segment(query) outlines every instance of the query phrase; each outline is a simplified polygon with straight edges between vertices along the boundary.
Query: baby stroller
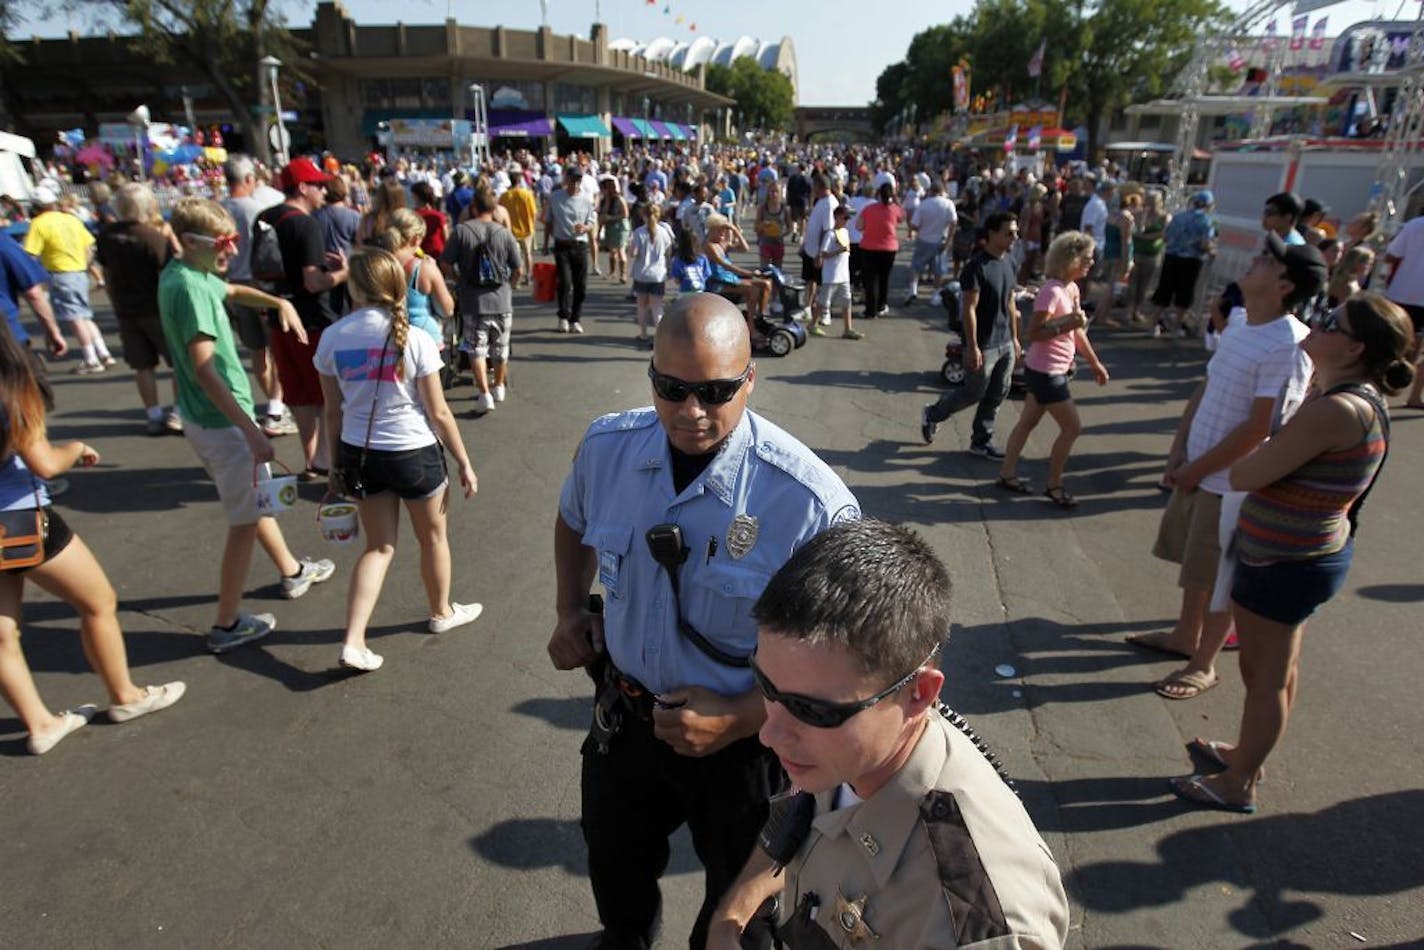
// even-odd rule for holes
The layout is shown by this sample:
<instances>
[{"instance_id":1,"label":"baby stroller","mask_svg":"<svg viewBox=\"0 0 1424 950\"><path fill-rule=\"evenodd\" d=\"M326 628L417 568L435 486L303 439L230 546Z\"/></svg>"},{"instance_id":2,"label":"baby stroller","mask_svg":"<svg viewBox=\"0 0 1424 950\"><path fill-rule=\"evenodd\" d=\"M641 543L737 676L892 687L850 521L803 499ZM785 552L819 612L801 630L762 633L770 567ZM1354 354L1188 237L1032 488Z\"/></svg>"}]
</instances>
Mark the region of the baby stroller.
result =
<instances>
[{"instance_id":1,"label":"baby stroller","mask_svg":"<svg viewBox=\"0 0 1424 950\"><path fill-rule=\"evenodd\" d=\"M449 390L455 387L460 381L461 371L470 371L472 363L469 353L465 351L463 323L459 310L457 291L452 282L449 289L456 302L455 313L442 320L443 340L441 355L444 364L439 372L442 389Z\"/></svg>"},{"instance_id":2,"label":"baby stroller","mask_svg":"<svg viewBox=\"0 0 1424 950\"><path fill-rule=\"evenodd\" d=\"M784 356L805 344L807 339L807 329L796 321L807 311L804 282L788 280L777 265L769 265L757 272L759 276L770 278L773 290L770 314L758 316L755 322L757 331L768 338L768 350L775 356Z\"/></svg>"},{"instance_id":3,"label":"baby stroller","mask_svg":"<svg viewBox=\"0 0 1424 950\"><path fill-rule=\"evenodd\" d=\"M963 364L964 339L961 318L961 290L959 282L951 280L936 292L934 298L946 311L948 334L945 347L945 358L940 371L941 378L948 385L955 386L962 385L967 374Z\"/></svg>"}]
</instances>

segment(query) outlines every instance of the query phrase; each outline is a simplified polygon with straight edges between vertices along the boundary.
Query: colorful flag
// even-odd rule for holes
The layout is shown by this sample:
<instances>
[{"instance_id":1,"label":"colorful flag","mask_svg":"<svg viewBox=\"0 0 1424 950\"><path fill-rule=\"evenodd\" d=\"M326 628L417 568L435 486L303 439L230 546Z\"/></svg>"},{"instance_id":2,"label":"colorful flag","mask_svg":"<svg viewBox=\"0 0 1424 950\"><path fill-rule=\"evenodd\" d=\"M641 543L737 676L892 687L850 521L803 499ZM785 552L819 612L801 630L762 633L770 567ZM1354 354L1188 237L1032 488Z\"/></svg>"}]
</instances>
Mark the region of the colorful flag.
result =
<instances>
[{"instance_id":1,"label":"colorful flag","mask_svg":"<svg viewBox=\"0 0 1424 950\"><path fill-rule=\"evenodd\" d=\"M1234 72L1239 72L1246 62L1245 58L1236 46L1232 46L1228 54L1227 65Z\"/></svg>"},{"instance_id":2,"label":"colorful flag","mask_svg":"<svg viewBox=\"0 0 1424 950\"><path fill-rule=\"evenodd\" d=\"M675 17L675 24L682 24L684 21L684 16L680 14Z\"/></svg>"},{"instance_id":3,"label":"colorful flag","mask_svg":"<svg viewBox=\"0 0 1424 950\"><path fill-rule=\"evenodd\" d=\"M1041 75L1046 49L1046 36L1041 42L1039 47L1030 60L1028 64L1027 71L1030 77L1036 78Z\"/></svg>"},{"instance_id":4,"label":"colorful flag","mask_svg":"<svg viewBox=\"0 0 1424 950\"><path fill-rule=\"evenodd\" d=\"M1294 52L1302 49L1305 44L1305 37L1308 21L1308 15L1301 15L1293 19L1291 23L1291 35L1289 43L1289 49Z\"/></svg>"},{"instance_id":5,"label":"colorful flag","mask_svg":"<svg viewBox=\"0 0 1424 950\"><path fill-rule=\"evenodd\" d=\"M969 105L968 82L967 71L963 66L957 65L951 68L952 77L953 105L954 110L961 112L967 111Z\"/></svg>"},{"instance_id":6,"label":"colorful flag","mask_svg":"<svg viewBox=\"0 0 1424 950\"><path fill-rule=\"evenodd\" d=\"M1035 125L1029 130L1027 140L1027 147L1029 151L1036 151L1041 147L1042 125Z\"/></svg>"},{"instance_id":7,"label":"colorful flag","mask_svg":"<svg viewBox=\"0 0 1424 950\"><path fill-rule=\"evenodd\" d=\"M696 23L694 22L690 24L689 29L690 31L695 32L697 28Z\"/></svg>"},{"instance_id":8,"label":"colorful flag","mask_svg":"<svg viewBox=\"0 0 1424 950\"><path fill-rule=\"evenodd\" d=\"M1004 140L1003 146L1006 153L1012 153L1015 149L1017 144L1018 130L1018 124L1013 124L1010 129Z\"/></svg>"},{"instance_id":9,"label":"colorful flag","mask_svg":"<svg viewBox=\"0 0 1424 950\"><path fill-rule=\"evenodd\" d=\"M1328 16L1322 16L1315 23L1311 31L1309 46L1310 50L1317 51L1323 49L1325 44L1325 37L1327 26Z\"/></svg>"}]
</instances>

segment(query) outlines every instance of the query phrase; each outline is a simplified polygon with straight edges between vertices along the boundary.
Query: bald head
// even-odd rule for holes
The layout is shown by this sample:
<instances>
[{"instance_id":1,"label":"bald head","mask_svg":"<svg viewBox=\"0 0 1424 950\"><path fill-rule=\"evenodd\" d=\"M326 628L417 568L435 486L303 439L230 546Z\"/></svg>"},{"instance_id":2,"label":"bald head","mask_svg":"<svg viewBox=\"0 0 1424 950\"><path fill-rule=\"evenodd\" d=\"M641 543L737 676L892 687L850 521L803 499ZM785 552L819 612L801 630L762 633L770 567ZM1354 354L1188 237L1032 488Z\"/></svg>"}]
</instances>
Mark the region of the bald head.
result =
<instances>
[{"instance_id":1,"label":"bald head","mask_svg":"<svg viewBox=\"0 0 1424 950\"><path fill-rule=\"evenodd\" d=\"M715 354L718 359L745 365L751 358L750 339L746 321L740 310L724 297L709 292L681 296L669 306L655 333L654 362L672 356L673 351Z\"/></svg>"}]
</instances>

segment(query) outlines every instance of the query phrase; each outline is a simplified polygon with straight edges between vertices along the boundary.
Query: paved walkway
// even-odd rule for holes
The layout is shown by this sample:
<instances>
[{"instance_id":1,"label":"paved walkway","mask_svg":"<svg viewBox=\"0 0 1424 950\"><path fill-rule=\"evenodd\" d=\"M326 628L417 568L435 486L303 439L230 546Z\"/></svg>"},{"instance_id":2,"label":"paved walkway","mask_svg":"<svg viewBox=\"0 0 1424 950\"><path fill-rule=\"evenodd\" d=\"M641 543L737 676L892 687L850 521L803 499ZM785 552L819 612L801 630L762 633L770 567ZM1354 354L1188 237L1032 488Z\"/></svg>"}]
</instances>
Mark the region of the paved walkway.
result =
<instances>
[{"instance_id":1,"label":"paved walkway","mask_svg":"<svg viewBox=\"0 0 1424 950\"><path fill-rule=\"evenodd\" d=\"M554 334L552 310L520 303L509 402L474 420L468 384L451 393L481 478L475 501L452 503L457 599L482 599L487 611L473 627L438 638L425 633L414 550L402 549L374 619L375 647L387 657L380 673L352 679L334 670L353 550L324 548L313 522L314 491L282 524L298 552L334 554L338 578L295 604L276 600L275 575L260 561L251 573L252 605L278 614L280 629L263 645L214 659L199 636L211 620L223 522L214 495L181 438L145 439L130 374L58 378L59 411L50 419L55 437L83 436L106 456L98 469L76 473L60 505L103 562L119 592L132 662L140 682L186 679L189 695L169 713L121 726L96 723L41 760L25 756L17 720L0 717L0 840L5 841L4 944L19 947L573 947L596 928L578 826L578 746L589 715L584 677L552 670L543 651L552 622L551 525L557 492L580 432L595 414L648 402L644 364L623 292L596 278L583 338ZM968 418L945 424L933 448L919 442L918 407L936 394L943 324L925 305L864 325L868 340L815 339L786 359L762 358L753 404L820 452L856 490L867 513L920 527L948 563L957 588L946 697L1004 757L1060 862L1073 897L1075 946L1402 946L1424 934L1424 737L1418 700L1421 511L1411 491L1424 456L1421 415L1400 412L1389 467L1367 509L1351 583L1310 627L1299 711L1275 757L1256 818L1186 810L1166 793L1165 778L1188 769L1182 743L1194 735L1232 737L1242 694L1233 657L1222 663L1223 685L1192 703L1166 702L1145 686L1171 669L1122 644L1123 634L1171 622L1177 603L1173 569L1148 556L1163 498L1152 488L1184 398L1203 369L1200 347L1117 332L1094 337L1115 378L1105 389L1074 383L1086 425L1067 482L1084 502L1074 514L990 488L994 465L967 454ZM103 699L83 662L72 612L36 593L26 609L26 647L44 695L57 707ZM667 883L665 948L684 945L701 886L686 839L680 840ZM1040 485L1052 425L1046 421L1031 443L1023 473ZM1017 416L1013 403L1002 412L1001 439ZM284 439L278 454L295 466L296 445Z\"/></svg>"}]
</instances>

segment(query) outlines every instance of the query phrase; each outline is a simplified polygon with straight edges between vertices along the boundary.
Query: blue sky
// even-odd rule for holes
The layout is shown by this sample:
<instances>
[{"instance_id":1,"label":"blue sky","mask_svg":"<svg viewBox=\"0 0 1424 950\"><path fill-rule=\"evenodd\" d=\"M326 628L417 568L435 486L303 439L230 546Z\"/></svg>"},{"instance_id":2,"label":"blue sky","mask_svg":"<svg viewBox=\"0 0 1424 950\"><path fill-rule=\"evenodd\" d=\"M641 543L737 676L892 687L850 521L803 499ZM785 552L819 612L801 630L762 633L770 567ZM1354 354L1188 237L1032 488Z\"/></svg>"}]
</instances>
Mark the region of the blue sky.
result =
<instances>
[{"instance_id":1,"label":"blue sky","mask_svg":"<svg viewBox=\"0 0 1424 950\"><path fill-rule=\"evenodd\" d=\"M644 0L548 0L549 22L554 32L587 35L597 8L613 39L627 37L645 42L658 36L690 40L704 34L729 43L741 35L771 41L790 35L797 53L801 105L863 105L874 97L875 80L885 66L902 59L912 37L929 26L945 22L972 8L972 0L878 5L872 0L814 0L810 3L779 0L660 0L650 5ZM536 29L541 19L539 0L430 0L399 6L379 0L343 0L347 10L358 22L377 24L403 19L408 23L440 23L450 10L463 24ZM1417 0L1347 0L1310 16L1330 15L1330 35L1361 19L1415 14ZM71 27L63 15L28 25L23 32L58 36ZM309 24L316 4L279 0L292 24ZM1244 0L1228 0L1233 9L1246 7ZM888 10L893 14L886 19L866 16ZM1281 31L1289 30L1288 17L1282 17ZM83 31L82 20L73 25Z\"/></svg>"}]
</instances>

